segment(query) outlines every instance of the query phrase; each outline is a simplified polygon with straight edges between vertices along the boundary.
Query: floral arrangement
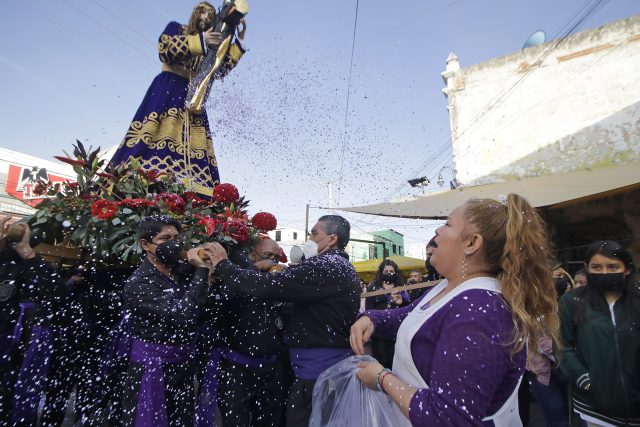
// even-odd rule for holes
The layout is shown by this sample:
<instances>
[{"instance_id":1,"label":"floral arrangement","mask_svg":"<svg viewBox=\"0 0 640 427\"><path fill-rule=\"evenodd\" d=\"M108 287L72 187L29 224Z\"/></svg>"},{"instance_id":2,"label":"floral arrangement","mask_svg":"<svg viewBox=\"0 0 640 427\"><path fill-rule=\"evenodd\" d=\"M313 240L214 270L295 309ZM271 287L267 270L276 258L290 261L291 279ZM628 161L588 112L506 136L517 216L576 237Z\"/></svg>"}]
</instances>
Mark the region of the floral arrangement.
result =
<instances>
[{"instance_id":1,"label":"floral arrangement","mask_svg":"<svg viewBox=\"0 0 640 427\"><path fill-rule=\"evenodd\" d=\"M206 199L187 189L176 177L153 170L143 170L134 161L126 166L105 167L107 161L99 156L99 150L87 151L81 142L77 141L72 155L56 156L58 160L72 165L77 175L77 182L53 183L40 182L33 191L47 198L37 206L37 212L28 219L34 233L39 234L44 242L58 245L79 247L85 250L95 262L110 264L137 264L140 260L142 253L136 234L138 224L144 217L155 214L172 216L184 226L181 234L186 248L194 247L209 241L218 241L229 249L236 247L248 249L259 241L259 234L275 229L277 222L274 215L261 211L249 220L247 213L248 203L233 184L224 183L216 186L211 197Z\"/></svg>"}]
</instances>

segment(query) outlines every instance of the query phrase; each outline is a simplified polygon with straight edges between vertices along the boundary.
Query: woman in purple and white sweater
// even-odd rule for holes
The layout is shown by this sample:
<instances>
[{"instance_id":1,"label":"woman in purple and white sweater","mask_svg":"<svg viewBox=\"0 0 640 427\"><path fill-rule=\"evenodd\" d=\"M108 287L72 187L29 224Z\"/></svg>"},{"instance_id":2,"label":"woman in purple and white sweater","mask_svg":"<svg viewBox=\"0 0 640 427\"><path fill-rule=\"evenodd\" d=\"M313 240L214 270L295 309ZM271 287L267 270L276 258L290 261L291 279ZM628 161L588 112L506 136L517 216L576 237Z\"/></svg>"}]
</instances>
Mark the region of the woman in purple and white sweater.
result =
<instances>
[{"instance_id":1,"label":"woman in purple and white sweater","mask_svg":"<svg viewBox=\"0 0 640 427\"><path fill-rule=\"evenodd\" d=\"M543 221L535 210L520 196L511 193L504 201L488 199L471 200L451 212L445 225L437 229L431 263L445 279L422 298L408 307L392 310L374 310L366 312L351 328L351 345L356 354L364 354L363 344L372 336L397 337L392 371L385 370L379 363L361 363L357 376L368 387L386 392L394 403L398 426L472 425L477 426L522 426L518 413L517 392L525 367L527 338L534 342L545 333L557 344L559 324L554 286L547 260L550 246Z\"/></svg>"}]
</instances>

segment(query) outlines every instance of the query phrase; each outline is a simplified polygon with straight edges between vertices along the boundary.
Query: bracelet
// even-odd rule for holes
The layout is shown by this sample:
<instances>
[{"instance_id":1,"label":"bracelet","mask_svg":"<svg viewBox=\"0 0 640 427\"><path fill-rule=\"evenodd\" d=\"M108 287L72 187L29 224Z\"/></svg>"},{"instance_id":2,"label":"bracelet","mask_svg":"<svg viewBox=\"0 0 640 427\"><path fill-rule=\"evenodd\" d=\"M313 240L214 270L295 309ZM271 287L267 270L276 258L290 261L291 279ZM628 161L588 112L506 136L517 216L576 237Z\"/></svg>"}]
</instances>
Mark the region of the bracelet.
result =
<instances>
[{"instance_id":1,"label":"bracelet","mask_svg":"<svg viewBox=\"0 0 640 427\"><path fill-rule=\"evenodd\" d=\"M380 383L381 375L391 373L391 370L387 368L383 368L377 375L376 380L376 390L385 392L384 391L381 387Z\"/></svg>"},{"instance_id":2,"label":"bracelet","mask_svg":"<svg viewBox=\"0 0 640 427\"><path fill-rule=\"evenodd\" d=\"M386 394L387 394L386 390L384 388L384 381L386 376L389 375L393 375L393 372L392 372L389 370L386 372L381 376L379 386L380 390Z\"/></svg>"}]
</instances>

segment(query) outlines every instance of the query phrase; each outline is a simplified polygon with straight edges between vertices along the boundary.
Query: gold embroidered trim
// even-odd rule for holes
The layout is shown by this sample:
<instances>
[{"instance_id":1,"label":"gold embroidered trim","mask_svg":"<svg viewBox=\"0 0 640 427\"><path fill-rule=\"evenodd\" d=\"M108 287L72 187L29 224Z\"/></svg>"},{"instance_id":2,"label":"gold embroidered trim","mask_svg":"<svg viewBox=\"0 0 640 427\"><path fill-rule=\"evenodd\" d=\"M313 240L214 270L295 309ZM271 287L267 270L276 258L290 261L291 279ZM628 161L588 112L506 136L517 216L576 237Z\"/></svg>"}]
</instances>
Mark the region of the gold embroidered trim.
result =
<instances>
[{"instance_id":1,"label":"gold embroidered trim","mask_svg":"<svg viewBox=\"0 0 640 427\"><path fill-rule=\"evenodd\" d=\"M192 55L201 55L205 52L204 51L200 38L199 34L195 34L197 35L191 35L187 36L188 47L191 54Z\"/></svg>"}]
</instances>

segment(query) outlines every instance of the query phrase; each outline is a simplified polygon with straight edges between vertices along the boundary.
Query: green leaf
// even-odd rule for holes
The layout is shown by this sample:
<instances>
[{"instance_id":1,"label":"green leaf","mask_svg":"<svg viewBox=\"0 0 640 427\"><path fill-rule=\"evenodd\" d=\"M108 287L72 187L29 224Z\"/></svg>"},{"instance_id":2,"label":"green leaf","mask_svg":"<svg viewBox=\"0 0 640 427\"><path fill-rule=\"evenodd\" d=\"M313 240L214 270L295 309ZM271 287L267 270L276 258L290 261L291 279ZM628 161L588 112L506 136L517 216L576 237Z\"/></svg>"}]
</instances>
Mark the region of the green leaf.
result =
<instances>
[{"instance_id":1,"label":"green leaf","mask_svg":"<svg viewBox=\"0 0 640 427\"><path fill-rule=\"evenodd\" d=\"M122 222L123 221L119 218L118 217L114 218L111 222L114 226L120 225Z\"/></svg>"},{"instance_id":2,"label":"green leaf","mask_svg":"<svg viewBox=\"0 0 640 427\"><path fill-rule=\"evenodd\" d=\"M83 226L79 227L73 232L71 236L71 240L77 242L83 240L86 235L87 230L87 226Z\"/></svg>"},{"instance_id":3,"label":"green leaf","mask_svg":"<svg viewBox=\"0 0 640 427\"><path fill-rule=\"evenodd\" d=\"M48 219L45 217L39 217L34 224L34 226L47 223Z\"/></svg>"},{"instance_id":4,"label":"green leaf","mask_svg":"<svg viewBox=\"0 0 640 427\"><path fill-rule=\"evenodd\" d=\"M128 214L126 215L133 213L133 212L134 211L129 208L125 208L122 210L123 214Z\"/></svg>"},{"instance_id":5,"label":"green leaf","mask_svg":"<svg viewBox=\"0 0 640 427\"><path fill-rule=\"evenodd\" d=\"M61 222L63 222L65 218L64 219L64 215L62 213L58 213L55 217L56 221Z\"/></svg>"}]
</instances>

